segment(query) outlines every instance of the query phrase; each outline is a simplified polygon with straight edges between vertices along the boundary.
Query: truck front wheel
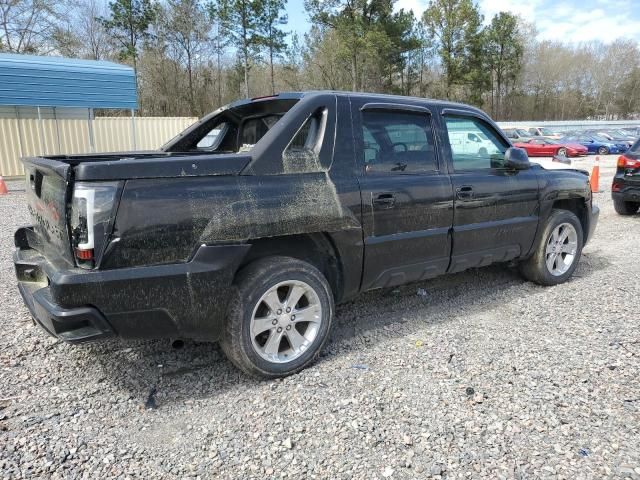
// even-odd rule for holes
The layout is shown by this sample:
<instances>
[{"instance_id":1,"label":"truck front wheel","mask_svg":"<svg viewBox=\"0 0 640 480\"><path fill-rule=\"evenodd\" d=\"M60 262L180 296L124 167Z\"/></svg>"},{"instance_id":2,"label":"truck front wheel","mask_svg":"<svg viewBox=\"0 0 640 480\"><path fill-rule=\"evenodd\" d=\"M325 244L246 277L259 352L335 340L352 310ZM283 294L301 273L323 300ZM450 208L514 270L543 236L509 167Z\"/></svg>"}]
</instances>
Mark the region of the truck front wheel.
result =
<instances>
[{"instance_id":1,"label":"truck front wheel","mask_svg":"<svg viewBox=\"0 0 640 480\"><path fill-rule=\"evenodd\" d=\"M581 255L583 244L583 232L581 223L574 213L567 210L555 209L550 214L538 243L532 256L520 265L521 272L526 279L542 285L556 285L564 282L573 274Z\"/></svg>"},{"instance_id":2,"label":"truck front wheel","mask_svg":"<svg viewBox=\"0 0 640 480\"><path fill-rule=\"evenodd\" d=\"M251 375L268 378L282 377L296 372L311 364L318 356L328 336L334 312L334 299L329 285L323 274L309 263L289 257L275 256L258 260L243 268L237 275L234 294L230 300L225 331L220 343L227 357L238 367Z\"/></svg>"}]
</instances>

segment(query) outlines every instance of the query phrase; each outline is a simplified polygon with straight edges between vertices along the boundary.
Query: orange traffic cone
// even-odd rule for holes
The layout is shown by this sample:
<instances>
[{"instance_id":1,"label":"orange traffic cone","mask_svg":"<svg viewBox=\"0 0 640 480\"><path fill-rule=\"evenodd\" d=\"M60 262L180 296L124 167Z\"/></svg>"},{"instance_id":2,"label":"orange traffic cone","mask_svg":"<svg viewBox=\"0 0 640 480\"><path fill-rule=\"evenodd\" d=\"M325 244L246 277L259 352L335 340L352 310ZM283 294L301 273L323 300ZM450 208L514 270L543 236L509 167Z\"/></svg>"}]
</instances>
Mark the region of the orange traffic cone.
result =
<instances>
[{"instance_id":1,"label":"orange traffic cone","mask_svg":"<svg viewBox=\"0 0 640 480\"><path fill-rule=\"evenodd\" d=\"M599 192L599 156L595 156L595 162L591 173L590 180L591 189L592 193L596 193Z\"/></svg>"},{"instance_id":2,"label":"orange traffic cone","mask_svg":"<svg viewBox=\"0 0 640 480\"><path fill-rule=\"evenodd\" d=\"M8 190L6 185L1 175L0 177L0 195L4 195L8 193Z\"/></svg>"}]
</instances>

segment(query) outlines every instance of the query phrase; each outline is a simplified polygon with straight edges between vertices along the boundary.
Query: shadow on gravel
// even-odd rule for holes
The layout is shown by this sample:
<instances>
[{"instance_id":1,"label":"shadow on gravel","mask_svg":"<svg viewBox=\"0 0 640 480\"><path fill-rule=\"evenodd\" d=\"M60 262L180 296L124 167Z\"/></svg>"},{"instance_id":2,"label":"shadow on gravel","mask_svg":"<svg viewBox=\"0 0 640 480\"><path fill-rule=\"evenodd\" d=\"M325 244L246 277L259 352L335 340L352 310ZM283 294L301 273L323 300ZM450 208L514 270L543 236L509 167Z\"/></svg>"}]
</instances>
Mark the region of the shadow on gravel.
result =
<instances>
[{"instance_id":1,"label":"shadow on gravel","mask_svg":"<svg viewBox=\"0 0 640 480\"><path fill-rule=\"evenodd\" d=\"M602 270L606 269L612 265L610 259L600 251L598 250L582 254L580 261L572 278L586 278Z\"/></svg>"},{"instance_id":2,"label":"shadow on gravel","mask_svg":"<svg viewBox=\"0 0 640 480\"><path fill-rule=\"evenodd\" d=\"M489 312L504 306L521 297L543 292L544 288L523 280L516 269L498 265L444 276L428 281L362 294L354 300L338 306L331 336L321 355L320 364L328 358L366 350L377 343L386 339L406 336L429 325L455 320L462 314ZM96 362L99 373L98 383L104 382L127 393L142 405L160 408L169 405L205 397L210 398L230 390L254 388L269 382L254 379L242 373L229 362L216 344L185 341L183 348L177 350L172 348L169 340L127 342L118 340L80 347L67 347L78 363ZM577 278L585 277L610 265L609 259L596 252L585 254L575 274ZM94 373L88 373L87 381L96 381Z\"/></svg>"},{"instance_id":3,"label":"shadow on gravel","mask_svg":"<svg viewBox=\"0 0 640 480\"><path fill-rule=\"evenodd\" d=\"M524 281L515 269L499 266L493 266L441 277L434 280L366 293L352 301L338 306L332 335L321 355L320 363L333 356L362 351L385 339L405 336L428 325L448 321L458 317L461 310L489 311L521 296L523 287L532 293L542 288ZM254 388L269 382L254 379L242 373L229 362L216 344L185 341L182 349L174 350L168 341L111 341L80 347L67 347L79 365L93 362L99 373L97 381L123 391L140 404L158 408L193 399L214 397L232 389ZM87 371L87 382L96 382L96 373Z\"/></svg>"}]
</instances>

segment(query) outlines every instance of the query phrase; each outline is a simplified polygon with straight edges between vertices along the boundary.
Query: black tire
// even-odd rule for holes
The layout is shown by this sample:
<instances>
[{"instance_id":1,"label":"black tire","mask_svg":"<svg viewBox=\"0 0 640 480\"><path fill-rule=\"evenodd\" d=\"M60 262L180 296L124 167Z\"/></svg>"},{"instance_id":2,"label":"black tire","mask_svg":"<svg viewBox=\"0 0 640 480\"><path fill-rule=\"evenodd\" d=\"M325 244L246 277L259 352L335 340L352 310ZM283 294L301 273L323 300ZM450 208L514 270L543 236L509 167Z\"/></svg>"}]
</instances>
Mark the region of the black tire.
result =
<instances>
[{"instance_id":1,"label":"black tire","mask_svg":"<svg viewBox=\"0 0 640 480\"><path fill-rule=\"evenodd\" d=\"M615 211L620 215L634 215L638 210L640 206L640 203L636 202L631 202L615 199L613 201Z\"/></svg>"},{"instance_id":2,"label":"black tire","mask_svg":"<svg viewBox=\"0 0 640 480\"><path fill-rule=\"evenodd\" d=\"M565 282L573 273L579 261L583 246L583 240L584 236L581 223L574 213L567 210L558 209L554 209L547 220L542 233L535 248L533 255L528 259L520 264L520 270L523 276L528 280L546 286L556 285ZM570 223L574 228L577 235L577 246L575 256L571 265L567 271L561 275L553 275L546 266L546 248L553 231L557 227L564 223Z\"/></svg>"},{"instance_id":3,"label":"black tire","mask_svg":"<svg viewBox=\"0 0 640 480\"><path fill-rule=\"evenodd\" d=\"M601 155L606 155L609 153L609 149L607 147L603 146L602 146L598 148L597 153Z\"/></svg>"},{"instance_id":4,"label":"black tire","mask_svg":"<svg viewBox=\"0 0 640 480\"><path fill-rule=\"evenodd\" d=\"M558 155L564 157L568 156L567 155L567 149L563 147L562 147L558 149L557 154Z\"/></svg>"},{"instance_id":5,"label":"black tire","mask_svg":"<svg viewBox=\"0 0 640 480\"><path fill-rule=\"evenodd\" d=\"M266 378L274 378L283 377L297 372L313 363L317 358L328 337L334 314L334 301L331 289L324 275L317 268L306 262L285 256L273 256L254 261L239 272L234 282L235 290L230 300L224 334L220 342L221 347L231 362L243 371L254 376ZM266 360L256 351L250 331L253 315L263 295L278 284L290 281L303 282L313 289L321 307L321 321L314 338L303 353L295 359L285 363L279 363Z\"/></svg>"}]
</instances>

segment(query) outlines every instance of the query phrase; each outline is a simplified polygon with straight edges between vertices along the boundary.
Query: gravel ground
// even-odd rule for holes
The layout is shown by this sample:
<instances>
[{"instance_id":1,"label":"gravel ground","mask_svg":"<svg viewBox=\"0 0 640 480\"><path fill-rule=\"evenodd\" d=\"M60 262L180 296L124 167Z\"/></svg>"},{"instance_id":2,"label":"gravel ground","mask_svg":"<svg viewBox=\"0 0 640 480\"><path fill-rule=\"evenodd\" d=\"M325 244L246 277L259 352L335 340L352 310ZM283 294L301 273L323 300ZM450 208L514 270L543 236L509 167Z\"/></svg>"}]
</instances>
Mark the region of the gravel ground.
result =
<instances>
[{"instance_id":1,"label":"gravel ground","mask_svg":"<svg viewBox=\"0 0 640 480\"><path fill-rule=\"evenodd\" d=\"M215 345L187 342L182 350L172 350L166 341L125 342L113 341L86 346L70 346L56 341L33 325L15 287L11 261L13 229L28 221L20 184L10 184L11 194L0 197L0 328L0 478L139 478L456 478L640 478L640 323L640 258L636 254L640 217L617 217L608 192L616 157L603 158L601 186L605 192L594 195L602 210L596 236L586 248L573 280L563 285L545 288L523 281L513 269L497 266L465 272L392 290L369 293L338 308L335 329L319 363L301 373L280 381L257 381L237 373Z\"/></svg>"}]
</instances>

